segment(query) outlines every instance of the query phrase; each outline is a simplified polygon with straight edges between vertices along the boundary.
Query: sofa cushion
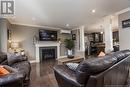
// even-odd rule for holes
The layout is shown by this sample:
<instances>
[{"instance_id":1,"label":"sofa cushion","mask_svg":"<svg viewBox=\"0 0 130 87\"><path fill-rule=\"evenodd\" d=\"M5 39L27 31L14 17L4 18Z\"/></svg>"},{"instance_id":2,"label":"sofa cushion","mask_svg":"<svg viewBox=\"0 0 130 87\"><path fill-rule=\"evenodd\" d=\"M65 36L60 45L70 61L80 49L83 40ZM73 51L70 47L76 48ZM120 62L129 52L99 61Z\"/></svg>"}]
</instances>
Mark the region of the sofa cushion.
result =
<instances>
[{"instance_id":1,"label":"sofa cushion","mask_svg":"<svg viewBox=\"0 0 130 87\"><path fill-rule=\"evenodd\" d=\"M123 53L128 57L130 54L130 50L122 50L121 52Z\"/></svg>"},{"instance_id":2,"label":"sofa cushion","mask_svg":"<svg viewBox=\"0 0 130 87\"><path fill-rule=\"evenodd\" d=\"M106 56L105 57L101 59L102 58L96 58L88 59L79 64L78 68L76 69L84 72L87 72L89 74L95 74L99 73L103 71L111 66L116 63L117 59L116 57Z\"/></svg>"},{"instance_id":3,"label":"sofa cushion","mask_svg":"<svg viewBox=\"0 0 130 87\"><path fill-rule=\"evenodd\" d=\"M8 65L8 60L6 60L0 63L2 65Z\"/></svg>"},{"instance_id":4,"label":"sofa cushion","mask_svg":"<svg viewBox=\"0 0 130 87\"><path fill-rule=\"evenodd\" d=\"M79 65L76 72L77 81L82 84L86 83L86 82L88 79L90 75L98 74L99 73L107 69L117 62L117 58L115 57L108 56L104 56L104 58L93 58L85 60L79 64Z\"/></svg>"},{"instance_id":5,"label":"sofa cushion","mask_svg":"<svg viewBox=\"0 0 130 87\"><path fill-rule=\"evenodd\" d=\"M117 58L117 62L118 62L126 57L130 55L130 50L121 50L123 51L118 51L114 53L111 54L112 57L116 57Z\"/></svg>"},{"instance_id":6,"label":"sofa cushion","mask_svg":"<svg viewBox=\"0 0 130 87\"><path fill-rule=\"evenodd\" d=\"M7 60L7 55L5 53L1 52L0 53L0 64L6 60Z\"/></svg>"},{"instance_id":7,"label":"sofa cushion","mask_svg":"<svg viewBox=\"0 0 130 87\"><path fill-rule=\"evenodd\" d=\"M11 64L11 67L17 69L18 71L19 72L23 74L25 76L23 77L27 77L24 79L29 79L31 67L30 63L27 61L21 61L23 62L18 62L13 64L12 66Z\"/></svg>"},{"instance_id":8,"label":"sofa cushion","mask_svg":"<svg viewBox=\"0 0 130 87\"><path fill-rule=\"evenodd\" d=\"M8 54L8 64L11 65L15 63L27 60L27 58L20 55L10 54Z\"/></svg>"}]
</instances>

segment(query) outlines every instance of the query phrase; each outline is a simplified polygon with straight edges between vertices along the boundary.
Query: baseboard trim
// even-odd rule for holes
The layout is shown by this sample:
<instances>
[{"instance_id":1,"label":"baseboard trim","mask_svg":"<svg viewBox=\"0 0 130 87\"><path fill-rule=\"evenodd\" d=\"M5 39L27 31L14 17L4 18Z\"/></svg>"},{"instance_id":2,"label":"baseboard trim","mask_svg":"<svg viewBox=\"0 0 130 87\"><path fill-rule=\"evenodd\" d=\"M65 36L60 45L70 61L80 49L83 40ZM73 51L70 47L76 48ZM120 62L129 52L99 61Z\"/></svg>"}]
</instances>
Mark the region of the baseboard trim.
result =
<instances>
[{"instance_id":1,"label":"baseboard trim","mask_svg":"<svg viewBox=\"0 0 130 87\"><path fill-rule=\"evenodd\" d=\"M35 60L31 60L30 63L37 63L37 61Z\"/></svg>"},{"instance_id":2,"label":"baseboard trim","mask_svg":"<svg viewBox=\"0 0 130 87\"><path fill-rule=\"evenodd\" d=\"M56 60L67 57L68 56L61 56L58 58L56 58Z\"/></svg>"},{"instance_id":3,"label":"baseboard trim","mask_svg":"<svg viewBox=\"0 0 130 87\"><path fill-rule=\"evenodd\" d=\"M35 60L30 60L30 63L40 63ZM58 60L58 59L68 57L66 56L61 56L58 58L55 59Z\"/></svg>"}]
</instances>

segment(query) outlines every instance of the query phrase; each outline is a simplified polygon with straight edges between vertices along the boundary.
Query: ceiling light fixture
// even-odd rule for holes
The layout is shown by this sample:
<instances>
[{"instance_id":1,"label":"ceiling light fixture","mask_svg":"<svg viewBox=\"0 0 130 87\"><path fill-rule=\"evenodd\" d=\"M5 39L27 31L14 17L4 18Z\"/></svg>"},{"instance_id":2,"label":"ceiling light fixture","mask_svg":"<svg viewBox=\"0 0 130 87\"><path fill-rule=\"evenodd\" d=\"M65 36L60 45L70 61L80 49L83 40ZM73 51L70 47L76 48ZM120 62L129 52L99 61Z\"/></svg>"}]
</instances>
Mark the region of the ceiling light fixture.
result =
<instances>
[{"instance_id":1,"label":"ceiling light fixture","mask_svg":"<svg viewBox=\"0 0 130 87\"><path fill-rule=\"evenodd\" d=\"M93 8L92 13L95 13L97 11L94 9Z\"/></svg>"}]
</instances>

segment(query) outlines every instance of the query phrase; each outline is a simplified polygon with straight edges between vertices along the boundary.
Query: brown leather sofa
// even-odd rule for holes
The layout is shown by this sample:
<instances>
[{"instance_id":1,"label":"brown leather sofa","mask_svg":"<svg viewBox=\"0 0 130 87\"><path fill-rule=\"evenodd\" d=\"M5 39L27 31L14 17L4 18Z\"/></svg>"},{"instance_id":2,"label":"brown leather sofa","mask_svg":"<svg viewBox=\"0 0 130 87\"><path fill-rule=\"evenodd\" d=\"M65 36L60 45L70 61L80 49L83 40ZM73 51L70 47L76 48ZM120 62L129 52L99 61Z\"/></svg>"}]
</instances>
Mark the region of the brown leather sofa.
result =
<instances>
[{"instance_id":1,"label":"brown leather sofa","mask_svg":"<svg viewBox=\"0 0 130 87\"><path fill-rule=\"evenodd\" d=\"M0 52L0 65L4 66L9 72L10 70L10 74L2 76L0 76L0 87L24 87L25 83L28 81L29 81L30 78L31 66L28 60L27 61L27 57L20 60L14 61L13 60L11 64L10 65L8 60L7 58L7 54L6 54L2 52Z\"/></svg>"},{"instance_id":2,"label":"brown leather sofa","mask_svg":"<svg viewBox=\"0 0 130 87\"><path fill-rule=\"evenodd\" d=\"M71 70L65 65L57 65L54 67L54 71L56 79L58 83L59 87L124 87L124 85L127 85L127 79L129 74L130 60L130 51L128 50L122 50L124 51L120 51L113 53L101 58L92 58L85 60L79 64L79 65L76 70L76 71Z\"/></svg>"}]
</instances>

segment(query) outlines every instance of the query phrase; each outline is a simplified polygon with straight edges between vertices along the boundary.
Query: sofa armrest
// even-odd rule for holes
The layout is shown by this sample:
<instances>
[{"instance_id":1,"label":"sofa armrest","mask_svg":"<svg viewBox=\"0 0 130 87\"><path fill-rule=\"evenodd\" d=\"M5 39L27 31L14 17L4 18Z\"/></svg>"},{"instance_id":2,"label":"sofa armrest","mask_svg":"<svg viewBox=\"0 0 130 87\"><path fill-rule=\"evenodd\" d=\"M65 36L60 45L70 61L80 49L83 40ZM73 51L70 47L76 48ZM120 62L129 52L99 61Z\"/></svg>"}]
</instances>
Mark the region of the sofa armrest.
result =
<instances>
[{"instance_id":1,"label":"sofa armrest","mask_svg":"<svg viewBox=\"0 0 130 87\"><path fill-rule=\"evenodd\" d=\"M5 65L3 67L7 69L10 73L6 75L0 76L0 86L1 86L15 82L19 81L20 83L22 81L24 77L22 73L19 72L15 69Z\"/></svg>"},{"instance_id":2,"label":"sofa armrest","mask_svg":"<svg viewBox=\"0 0 130 87\"><path fill-rule=\"evenodd\" d=\"M1 65L11 73L15 73L19 71L7 65Z\"/></svg>"},{"instance_id":3,"label":"sofa armrest","mask_svg":"<svg viewBox=\"0 0 130 87\"><path fill-rule=\"evenodd\" d=\"M23 77L23 75L19 73L12 73L4 76L0 76L0 86L1 86L15 82L20 81L22 81Z\"/></svg>"},{"instance_id":4,"label":"sofa armrest","mask_svg":"<svg viewBox=\"0 0 130 87\"><path fill-rule=\"evenodd\" d=\"M74 75L76 75L74 71L70 70L67 66L63 65L58 65L54 67L54 71L56 79L58 83L59 87L83 87L85 86L81 84L76 81L76 76Z\"/></svg>"}]
</instances>

